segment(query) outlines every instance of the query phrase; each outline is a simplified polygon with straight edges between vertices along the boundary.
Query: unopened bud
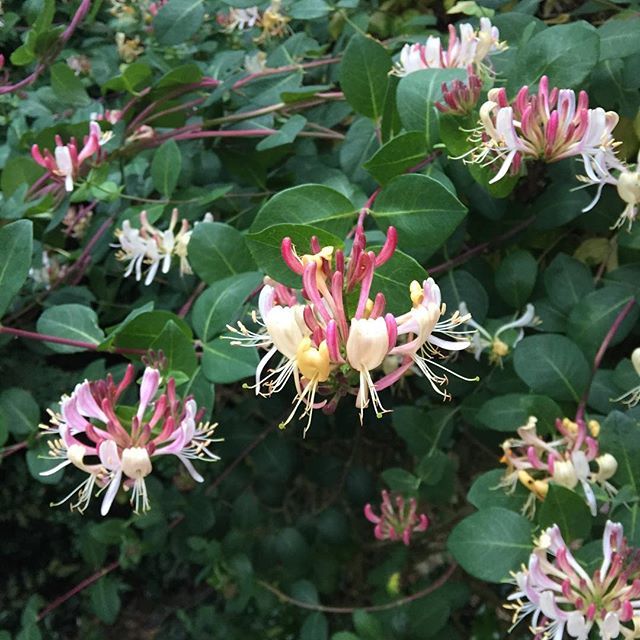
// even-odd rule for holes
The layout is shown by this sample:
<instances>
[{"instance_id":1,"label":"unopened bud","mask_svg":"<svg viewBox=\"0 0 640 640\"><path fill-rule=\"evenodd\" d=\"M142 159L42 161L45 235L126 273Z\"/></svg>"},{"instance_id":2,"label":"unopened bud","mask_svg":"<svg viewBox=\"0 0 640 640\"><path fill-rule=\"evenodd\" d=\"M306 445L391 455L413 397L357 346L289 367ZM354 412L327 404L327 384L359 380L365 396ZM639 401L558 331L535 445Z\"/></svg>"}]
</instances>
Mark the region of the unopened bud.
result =
<instances>
[{"instance_id":1,"label":"unopened bud","mask_svg":"<svg viewBox=\"0 0 640 640\"><path fill-rule=\"evenodd\" d=\"M598 471L596 475L596 479L601 482L608 480L616 473L618 466L617 461L613 455L606 453L596 458L596 462L598 466Z\"/></svg>"},{"instance_id":2,"label":"unopened bud","mask_svg":"<svg viewBox=\"0 0 640 640\"><path fill-rule=\"evenodd\" d=\"M619 195L622 200L629 204L636 204L640 203L640 173L637 171L623 171L620 175L617 182L617 190Z\"/></svg>"},{"instance_id":3,"label":"unopened bud","mask_svg":"<svg viewBox=\"0 0 640 640\"><path fill-rule=\"evenodd\" d=\"M556 484L571 489L575 488L578 483L578 479L575 467L572 462L567 461L554 462L553 473L553 479Z\"/></svg>"},{"instance_id":4,"label":"unopened bud","mask_svg":"<svg viewBox=\"0 0 640 640\"><path fill-rule=\"evenodd\" d=\"M122 470L126 476L134 480L141 479L147 476L151 472L152 468L151 460L145 447L131 447L123 450L122 455Z\"/></svg>"}]
</instances>

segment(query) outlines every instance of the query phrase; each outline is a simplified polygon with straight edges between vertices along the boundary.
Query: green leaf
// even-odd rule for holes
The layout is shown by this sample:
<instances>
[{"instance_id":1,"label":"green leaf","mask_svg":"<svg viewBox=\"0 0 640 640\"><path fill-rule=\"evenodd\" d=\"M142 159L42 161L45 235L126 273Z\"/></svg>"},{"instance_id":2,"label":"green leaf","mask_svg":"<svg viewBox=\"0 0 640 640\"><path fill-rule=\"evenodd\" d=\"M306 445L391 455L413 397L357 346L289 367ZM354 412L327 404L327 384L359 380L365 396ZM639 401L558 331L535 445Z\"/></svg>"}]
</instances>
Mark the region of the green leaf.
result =
<instances>
[{"instance_id":1,"label":"green leaf","mask_svg":"<svg viewBox=\"0 0 640 640\"><path fill-rule=\"evenodd\" d=\"M547 396L530 394L511 393L494 397L485 402L477 413L476 419L489 429L504 432L515 432L517 428L526 424L529 416L537 417L540 425L546 426L549 430L553 430L556 418L562 417L563 413L561 408Z\"/></svg>"},{"instance_id":2,"label":"green leaf","mask_svg":"<svg viewBox=\"0 0 640 640\"><path fill-rule=\"evenodd\" d=\"M408 169L420 163L427 156L427 145L424 137L420 132L410 131L397 136L384 145L363 165L382 186L394 177L403 173Z\"/></svg>"},{"instance_id":3,"label":"green leaf","mask_svg":"<svg viewBox=\"0 0 640 640\"><path fill-rule=\"evenodd\" d=\"M203 345L202 370L209 381L221 384L228 384L254 375L258 361L258 356L255 349L231 344L232 340L219 338Z\"/></svg>"},{"instance_id":4,"label":"green leaf","mask_svg":"<svg viewBox=\"0 0 640 640\"><path fill-rule=\"evenodd\" d=\"M507 492L507 488L499 486L504 474L504 469L494 469L480 475L473 483L468 493L467 498L468 502L478 509L483 510L492 507L498 507L507 509L511 511L519 512L530 494L528 490L520 483L516 484L513 492Z\"/></svg>"},{"instance_id":5,"label":"green leaf","mask_svg":"<svg viewBox=\"0 0 640 640\"><path fill-rule=\"evenodd\" d=\"M586 358L573 341L563 335L547 334L526 337L516 348L514 354L514 366L517 374L530 388L533 392L549 396L556 400L570 400L578 402L588 383L590 375L590 368Z\"/></svg>"},{"instance_id":6,"label":"green leaf","mask_svg":"<svg viewBox=\"0 0 640 640\"><path fill-rule=\"evenodd\" d=\"M490 582L500 582L508 578L509 572L515 570L528 559L532 549L531 537L532 533L532 525L526 518L506 509L494 507L481 510L466 518L455 527L449 537L447 547L463 569L476 578Z\"/></svg>"},{"instance_id":7,"label":"green leaf","mask_svg":"<svg viewBox=\"0 0 640 640\"><path fill-rule=\"evenodd\" d=\"M8 307L14 297L20 290L27 277L31 263L32 247L32 222L25 220L20 220L4 226L0 228L0 269L0 318Z\"/></svg>"},{"instance_id":8,"label":"green leaf","mask_svg":"<svg viewBox=\"0 0 640 640\"><path fill-rule=\"evenodd\" d=\"M306 184L287 189L278 193L267 202L259 211L250 229L252 235L274 225L289 224L310 225L332 233L339 237L344 237L354 224L357 211L351 201L342 194L324 185Z\"/></svg>"},{"instance_id":9,"label":"green leaf","mask_svg":"<svg viewBox=\"0 0 640 640\"><path fill-rule=\"evenodd\" d=\"M203 22L205 14L204 0L171 0L159 10L153 21L153 33L161 45L176 45L186 41L197 32Z\"/></svg>"},{"instance_id":10,"label":"green leaf","mask_svg":"<svg viewBox=\"0 0 640 640\"><path fill-rule=\"evenodd\" d=\"M268 275L280 283L298 288L301 286L301 278L287 267L281 256L281 242L286 237L290 237L300 256L311 252L310 241L313 236L317 237L322 246L332 246L336 249L342 248L343 242L339 237L314 226L295 224L277 224L264 229L257 233L250 233L247 237L247 242L250 251L261 269Z\"/></svg>"},{"instance_id":11,"label":"green leaf","mask_svg":"<svg viewBox=\"0 0 640 640\"><path fill-rule=\"evenodd\" d=\"M416 467L415 471L423 483L427 485L436 485L441 479L449 462L449 459L444 452L438 449L434 449L422 458Z\"/></svg>"},{"instance_id":12,"label":"green leaf","mask_svg":"<svg viewBox=\"0 0 640 640\"><path fill-rule=\"evenodd\" d=\"M363 640L384 640L384 631L383 626L379 620L372 614L358 608L353 614L353 624L356 631Z\"/></svg>"},{"instance_id":13,"label":"green leaf","mask_svg":"<svg viewBox=\"0 0 640 640\"><path fill-rule=\"evenodd\" d=\"M190 327L178 316L168 311L145 311L126 319L109 337L100 347L107 348L112 345L120 348L149 349L170 321L176 324L188 339L192 339L192 333Z\"/></svg>"},{"instance_id":14,"label":"green leaf","mask_svg":"<svg viewBox=\"0 0 640 640\"><path fill-rule=\"evenodd\" d=\"M151 175L154 186L161 194L167 198L171 196L177 184L182 166L182 156L178 145L173 139L169 139L160 146L155 152L151 166Z\"/></svg>"},{"instance_id":15,"label":"green leaf","mask_svg":"<svg viewBox=\"0 0 640 640\"><path fill-rule=\"evenodd\" d=\"M124 67L121 74L110 79L102 85L103 94L109 91L127 91L133 95L137 95L139 90L148 85L153 76L152 68L147 63L141 62L134 62Z\"/></svg>"},{"instance_id":16,"label":"green leaf","mask_svg":"<svg viewBox=\"0 0 640 640\"><path fill-rule=\"evenodd\" d=\"M541 527L546 528L555 524L559 526L564 539L568 543L574 540L583 540L587 538L591 530L592 516L584 499L572 490L550 483L548 492L538 512L538 521Z\"/></svg>"},{"instance_id":17,"label":"green leaf","mask_svg":"<svg viewBox=\"0 0 640 640\"><path fill-rule=\"evenodd\" d=\"M414 495L421 483L421 479L401 468L391 468L383 471L381 475L383 480L389 487L393 491Z\"/></svg>"},{"instance_id":18,"label":"green leaf","mask_svg":"<svg viewBox=\"0 0 640 640\"><path fill-rule=\"evenodd\" d=\"M409 130L417 130L423 133L430 148L437 140L439 111L433 105L437 101L442 100L442 93L441 86L443 82L448 83L455 79L466 80L466 71L459 69L424 69L405 75L399 82L396 101L401 121L405 128Z\"/></svg>"},{"instance_id":19,"label":"green leaf","mask_svg":"<svg viewBox=\"0 0 640 640\"><path fill-rule=\"evenodd\" d=\"M567 332L575 341L590 357L595 356L596 351L618 315L634 296L624 287L612 285L592 292L582 298L570 312ZM630 311L621 324L610 342L610 347L622 342L635 325L639 315L638 306L634 304L634 308Z\"/></svg>"},{"instance_id":20,"label":"green leaf","mask_svg":"<svg viewBox=\"0 0 640 640\"><path fill-rule=\"evenodd\" d=\"M34 443L26 453L26 457L27 467L31 477L41 484L50 485L58 484L62 480L65 470L61 469L53 474L44 476L40 474L50 470L62 462L58 459L50 459L49 454L50 450L45 440L41 439ZM57 500L64 496L59 496Z\"/></svg>"},{"instance_id":21,"label":"green leaf","mask_svg":"<svg viewBox=\"0 0 640 640\"><path fill-rule=\"evenodd\" d=\"M400 314L409 310L411 303L409 295L409 286L413 279L421 283L428 277L427 271L414 259L397 249L391 259L375 269L371 290L374 294L380 292L385 295L387 311L394 314ZM375 252L379 251L380 247L370 247Z\"/></svg>"},{"instance_id":22,"label":"green leaf","mask_svg":"<svg viewBox=\"0 0 640 640\"><path fill-rule=\"evenodd\" d=\"M78 107L87 106L91 101L80 79L65 62L61 62L51 66L51 87L57 98L64 104Z\"/></svg>"},{"instance_id":23,"label":"green leaf","mask_svg":"<svg viewBox=\"0 0 640 640\"><path fill-rule=\"evenodd\" d=\"M531 207L531 212L537 216L532 228L545 230L559 227L582 215L583 209L589 205L590 199L587 193L583 190L576 191L568 188L565 182L555 182L545 189L540 196L536 198Z\"/></svg>"},{"instance_id":24,"label":"green leaf","mask_svg":"<svg viewBox=\"0 0 640 640\"><path fill-rule=\"evenodd\" d=\"M155 89L164 89L170 87L174 87L186 84L191 84L199 82L203 76L202 69L195 63L189 63L178 66L172 69L162 76L155 87Z\"/></svg>"},{"instance_id":25,"label":"green leaf","mask_svg":"<svg viewBox=\"0 0 640 640\"><path fill-rule=\"evenodd\" d=\"M523 46L518 48L517 61L509 85L515 93L523 85L535 84L543 75L548 75L550 85L564 88L579 87L600 59L600 39L596 29L583 20L569 24L552 26L536 34Z\"/></svg>"},{"instance_id":26,"label":"green leaf","mask_svg":"<svg viewBox=\"0 0 640 640\"><path fill-rule=\"evenodd\" d=\"M630 546L636 548L640 547L640 505L636 502L629 508L625 508L620 512L616 512L615 519L623 525L624 529L624 534Z\"/></svg>"},{"instance_id":27,"label":"green leaf","mask_svg":"<svg viewBox=\"0 0 640 640\"><path fill-rule=\"evenodd\" d=\"M195 226L189 244L189 261L195 273L209 285L233 275L250 271L255 271L256 266L247 249L244 236L236 229L224 223L210 222L203 222Z\"/></svg>"},{"instance_id":28,"label":"green leaf","mask_svg":"<svg viewBox=\"0 0 640 640\"><path fill-rule=\"evenodd\" d=\"M568 312L594 289L593 278L590 269L581 262L560 252L549 265L544 272L544 283L547 294L552 303L561 311Z\"/></svg>"},{"instance_id":29,"label":"green leaf","mask_svg":"<svg viewBox=\"0 0 640 640\"><path fill-rule=\"evenodd\" d=\"M340 83L346 99L356 112L378 121L382 114L388 79L388 74L391 69L391 59L386 49L372 38L356 34L351 40L344 53L340 69Z\"/></svg>"},{"instance_id":30,"label":"green leaf","mask_svg":"<svg viewBox=\"0 0 640 640\"><path fill-rule=\"evenodd\" d=\"M197 360L192 340L188 337L173 320L169 320L158 337L151 343L150 348L155 352L162 351L167 361L167 369L172 372L179 371L189 376L193 375L197 367Z\"/></svg>"},{"instance_id":31,"label":"green leaf","mask_svg":"<svg viewBox=\"0 0 640 640\"><path fill-rule=\"evenodd\" d=\"M23 389L17 388L10 388L0 392L0 409L5 423L11 433L17 438L33 434L37 431L40 418L40 411L38 405L29 392Z\"/></svg>"},{"instance_id":32,"label":"green leaf","mask_svg":"<svg viewBox=\"0 0 640 640\"><path fill-rule=\"evenodd\" d=\"M204 342L208 342L225 329L228 324L234 324L241 309L247 299L260 283L262 279L261 274L251 272L235 276L231 276L215 283L200 295L193 308L192 323L195 332Z\"/></svg>"},{"instance_id":33,"label":"green leaf","mask_svg":"<svg viewBox=\"0 0 640 640\"><path fill-rule=\"evenodd\" d=\"M495 277L495 283L500 295L506 303L517 309L521 309L528 300L534 288L537 274L537 262L530 252L522 250L516 250L505 257L498 268Z\"/></svg>"},{"instance_id":34,"label":"green leaf","mask_svg":"<svg viewBox=\"0 0 640 640\"><path fill-rule=\"evenodd\" d=\"M289 14L293 19L304 20L311 20L326 17L331 10L331 6L324 0L297 0L291 7Z\"/></svg>"},{"instance_id":35,"label":"green leaf","mask_svg":"<svg viewBox=\"0 0 640 640\"><path fill-rule=\"evenodd\" d=\"M66 304L47 308L37 320L37 329L39 333L48 335L92 344L97 347L105 338L104 333L99 327L96 313L89 307L77 304ZM44 342L54 351L60 353L74 353L86 351L86 347Z\"/></svg>"},{"instance_id":36,"label":"green leaf","mask_svg":"<svg viewBox=\"0 0 640 640\"><path fill-rule=\"evenodd\" d=\"M461 202L437 180L423 175L402 175L394 178L384 188L375 201L373 215L377 224L384 230L393 225L398 230L399 244L403 249L421 261L426 260L440 248L463 220L467 210Z\"/></svg>"},{"instance_id":37,"label":"green leaf","mask_svg":"<svg viewBox=\"0 0 640 640\"><path fill-rule=\"evenodd\" d=\"M640 466L637 462L640 458L640 427L637 422L619 411L612 411L602 425L599 440L601 453L609 453L615 457L618 463L618 468L613 480L616 486L630 485L636 495L640 495Z\"/></svg>"},{"instance_id":38,"label":"green leaf","mask_svg":"<svg viewBox=\"0 0 640 640\"><path fill-rule=\"evenodd\" d=\"M640 32L640 18L632 15L619 19L610 19L598 28L598 33L600 37L600 61L630 56L640 52L640 39L638 35Z\"/></svg>"},{"instance_id":39,"label":"green leaf","mask_svg":"<svg viewBox=\"0 0 640 640\"><path fill-rule=\"evenodd\" d=\"M298 134L304 127L307 121L302 115L294 115L286 121L278 131L260 141L256 147L256 150L261 151L292 143Z\"/></svg>"},{"instance_id":40,"label":"green leaf","mask_svg":"<svg viewBox=\"0 0 640 640\"><path fill-rule=\"evenodd\" d=\"M474 320L482 325L486 317L489 305L489 301L487 293L481 283L469 273L463 270L458 269L450 272L438 281L440 286L443 301L447 304L447 308L451 311L458 309L461 302L465 303Z\"/></svg>"},{"instance_id":41,"label":"green leaf","mask_svg":"<svg viewBox=\"0 0 640 640\"><path fill-rule=\"evenodd\" d=\"M329 631L328 622L326 616L320 612L313 612L306 617L300 630L299 640L327 640ZM315 3L317 0L311 0Z\"/></svg>"},{"instance_id":42,"label":"green leaf","mask_svg":"<svg viewBox=\"0 0 640 640\"><path fill-rule=\"evenodd\" d=\"M91 606L94 612L102 622L109 624L113 624L116 620L120 611L121 601L118 593L119 587L118 581L109 576L104 576L90 587L89 591Z\"/></svg>"}]
</instances>

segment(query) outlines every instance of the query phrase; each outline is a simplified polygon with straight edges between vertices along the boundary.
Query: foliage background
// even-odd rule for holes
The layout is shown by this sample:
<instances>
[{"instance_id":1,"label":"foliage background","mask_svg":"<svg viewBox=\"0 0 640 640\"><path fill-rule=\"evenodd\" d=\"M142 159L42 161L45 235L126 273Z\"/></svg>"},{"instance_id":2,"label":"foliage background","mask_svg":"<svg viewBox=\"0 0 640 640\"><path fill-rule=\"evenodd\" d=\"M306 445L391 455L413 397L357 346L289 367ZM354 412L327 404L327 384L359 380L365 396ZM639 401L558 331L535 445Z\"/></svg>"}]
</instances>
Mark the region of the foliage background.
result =
<instances>
[{"instance_id":1,"label":"foliage background","mask_svg":"<svg viewBox=\"0 0 640 640\"><path fill-rule=\"evenodd\" d=\"M0 240L0 302L5 326L89 342L91 349L0 336L0 445L4 445L0 491L3 568L0 585L0 638L41 638L277 638L355 640L506 637L510 617L501 608L510 587L501 581L527 557L534 527L566 520L570 539L585 541L585 560L606 517L591 519L585 505L568 491L545 503L532 524L519 514L525 489L508 496L493 490L499 479L499 443L534 413L549 430L555 417L573 416L582 395L588 394L587 415L603 422L601 441L620 460L616 483L625 493L612 506L630 541L639 546L640 431L637 411L610 401L638 383L628 356L637 343L638 307L634 306L612 341L602 364L591 381L593 357L620 310L638 295L640 229L610 231L622 206L611 188L591 212L581 213L590 195L573 189L578 162L530 165L526 175L489 188L486 177L449 158L465 140L433 107L442 81L458 77L457 71L390 77L391 57L407 41L468 18L440 2L294 0L281 8L291 18L286 34L256 44L260 29L227 33L215 19L244 0L173 0L152 19L144 2L93 2L69 41L58 47L61 31L78 9L78 2L4 1L0 42L12 83L43 67L33 83L0 96L1 162ZM314 233L340 246L361 209L380 186L367 229L374 244L391 221L399 228L401 253L389 267L383 287L392 307L402 306L409 280L434 275L452 309L464 300L478 323L494 329L531 301L542 321L498 367L463 353L455 367L480 383L449 382L454 401L443 405L417 376L409 377L383 401L395 410L379 420L367 414L363 428L348 401L332 416L317 416L305 440L297 427L276 429L292 398L258 399L235 383L253 374L258 355L234 349L221 339L226 324L244 316L263 271L284 278L278 247L284 234L300 242ZM78 381L124 370L128 348L163 350L183 384L220 424L222 462L205 469L206 483L196 486L172 464L160 465L149 483L154 507L148 515L132 516L123 496L106 520L92 507L83 517L47 506L73 487L71 474L43 478L37 423ZM593 103L619 112L620 157L632 158L638 147L640 29L637 4L484 0L458 8L491 16L510 48L495 58L497 81L511 92L548 74L552 85L588 90ZM188 252L195 275L182 277L173 270L147 287L125 278L111 248L114 229L146 208L152 219L167 225L172 206L193 223L211 210L216 221L196 227ZM107 157L70 196L33 198L30 189L42 172L28 154L33 143L52 148L54 134L83 136L92 113L126 106L131 101L129 116L114 126ZM386 487L417 497L433 523L411 546L375 541L361 510ZM38 267L45 247L71 270L50 290L25 277L29 266ZM88 232L80 241L63 235L62 219L72 203L96 203ZM248 77L244 56L265 51L267 67L287 70ZM226 135L175 139L176 131L196 120ZM140 54L125 63L116 47L116 33L139 39ZM156 129L152 141L128 141L136 117ZM76 75L67 62L86 55L88 69ZM407 602L380 612L363 610L404 598ZM412 174L403 174L429 156L430 162ZM430 594L413 601L410 596L432 586ZM201 81L211 76L221 84L207 88Z\"/></svg>"}]
</instances>

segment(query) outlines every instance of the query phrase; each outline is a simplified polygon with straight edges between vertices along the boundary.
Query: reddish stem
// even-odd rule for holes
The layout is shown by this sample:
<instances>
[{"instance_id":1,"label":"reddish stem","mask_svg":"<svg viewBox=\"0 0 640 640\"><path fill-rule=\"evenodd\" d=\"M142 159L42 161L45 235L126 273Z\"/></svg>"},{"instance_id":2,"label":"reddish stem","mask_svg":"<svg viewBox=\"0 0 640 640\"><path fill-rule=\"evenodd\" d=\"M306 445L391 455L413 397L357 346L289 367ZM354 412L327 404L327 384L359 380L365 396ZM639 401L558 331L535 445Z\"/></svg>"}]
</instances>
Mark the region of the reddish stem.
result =
<instances>
[{"instance_id":1,"label":"reddish stem","mask_svg":"<svg viewBox=\"0 0 640 640\"><path fill-rule=\"evenodd\" d=\"M317 67L320 66L334 64L340 61L340 57L335 57L331 58L327 58L294 65L290 65L273 68L269 68L259 72L253 73L237 81L231 88L232 90L236 90L249 83L257 79L273 75Z\"/></svg>"},{"instance_id":2,"label":"reddish stem","mask_svg":"<svg viewBox=\"0 0 640 640\"><path fill-rule=\"evenodd\" d=\"M467 261L473 257L484 252L491 247L501 244L525 229L533 223L536 218L535 216L531 216L520 223L494 239L480 244L451 259L427 270L431 276L447 271L460 265Z\"/></svg>"},{"instance_id":3,"label":"reddish stem","mask_svg":"<svg viewBox=\"0 0 640 640\"><path fill-rule=\"evenodd\" d=\"M0 459L6 458L13 454L18 452L23 449L27 448L28 444L28 440L25 440L10 446L4 448L0 453Z\"/></svg>"},{"instance_id":4,"label":"reddish stem","mask_svg":"<svg viewBox=\"0 0 640 640\"><path fill-rule=\"evenodd\" d=\"M206 283L201 281L187 300L177 313L178 317L182 318L186 317L191 307L199 296L204 290L206 287Z\"/></svg>"},{"instance_id":5,"label":"reddish stem","mask_svg":"<svg viewBox=\"0 0 640 640\"><path fill-rule=\"evenodd\" d=\"M601 364L606 351L621 325L633 308L635 304L635 297L632 297L622 309L612 324L609 330L605 336L595 356L590 378L586 388L580 400L576 413L575 422L584 421L585 412L589 394L595 375Z\"/></svg>"},{"instance_id":6,"label":"reddish stem","mask_svg":"<svg viewBox=\"0 0 640 640\"><path fill-rule=\"evenodd\" d=\"M11 327L0 326L0 334L5 334L32 340L43 342L47 342L82 348L88 350L95 351L99 350L99 345L91 343L34 332L24 330ZM105 351L113 353L126 354L132 354L143 355L147 353L147 350L134 348L127 348L115 347Z\"/></svg>"},{"instance_id":7,"label":"reddish stem","mask_svg":"<svg viewBox=\"0 0 640 640\"><path fill-rule=\"evenodd\" d=\"M90 586L104 576L113 571L120 566L120 561L116 560L102 568L75 586L74 588L55 599L42 609L39 613L36 620L39 622L50 613L72 597L86 588Z\"/></svg>"},{"instance_id":8,"label":"reddish stem","mask_svg":"<svg viewBox=\"0 0 640 640\"><path fill-rule=\"evenodd\" d=\"M359 215L356 226L362 228L364 224L364 221L377 197L381 191L382 187L378 187L371 195L365 203L361 209ZM352 230L351 235L355 232Z\"/></svg>"}]
</instances>

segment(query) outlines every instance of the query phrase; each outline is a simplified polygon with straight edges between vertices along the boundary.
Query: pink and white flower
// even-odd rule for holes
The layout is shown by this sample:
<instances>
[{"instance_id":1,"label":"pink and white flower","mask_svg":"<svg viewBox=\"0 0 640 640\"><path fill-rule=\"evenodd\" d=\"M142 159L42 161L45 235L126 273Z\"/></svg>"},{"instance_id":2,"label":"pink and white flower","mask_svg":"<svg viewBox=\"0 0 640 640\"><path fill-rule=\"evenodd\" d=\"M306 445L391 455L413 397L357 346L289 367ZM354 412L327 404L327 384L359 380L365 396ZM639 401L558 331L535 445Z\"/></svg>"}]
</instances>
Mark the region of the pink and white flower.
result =
<instances>
[{"instance_id":1,"label":"pink and white flower","mask_svg":"<svg viewBox=\"0 0 640 640\"><path fill-rule=\"evenodd\" d=\"M513 575L517 590L509 596L507 608L513 609L513 627L526 617L531 616L531 628L535 640L561 640L565 637L587 640L594 629L602 640L631 639L640 637L640 556L637 550L628 547L621 524L607 521L602 539L603 559L599 568L590 576L575 558L565 541L558 526L554 525L543 531L536 543L527 566Z\"/></svg>"},{"instance_id":2,"label":"pink and white flower","mask_svg":"<svg viewBox=\"0 0 640 640\"><path fill-rule=\"evenodd\" d=\"M410 543L412 534L426 531L429 525L429 519L425 513L417 514L417 503L415 498L406 499L399 494L392 497L384 489L381 493L382 499L380 507L380 515L375 514L371 504L367 504L364 508L364 516L375 525L374 532L376 539L396 541L401 540L407 547Z\"/></svg>"},{"instance_id":3,"label":"pink and white flower","mask_svg":"<svg viewBox=\"0 0 640 640\"><path fill-rule=\"evenodd\" d=\"M61 136L55 135L56 146L53 154L47 149L42 153L38 145L34 144L31 150L33 159L41 166L48 170L50 176L57 182L63 184L67 192L73 191L74 183L82 176L83 164L93 156L100 160L100 147L103 139L99 125L95 122L91 122L89 135L85 136L83 147L78 152L78 145L73 137L67 145L63 144Z\"/></svg>"},{"instance_id":4,"label":"pink and white flower","mask_svg":"<svg viewBox=\"0 0 640 640\"><path fill-rule=\"evenodd\" d=\"M617 461L610 453L600 454L598 438L600 426L595 420L587 424L582 420L557 419L555 425L558 435L553 439L546 439L537 434L537 419L531 415L526 425L517 428L518 437L505 440L501 445L504 453L501 461L508 466L500 485L512 493L519 481L531 492L523 508L523 514L534 515L536 500L545 500L549 484L555 484L574 490L580 484L586 502L593 516L597 515L597 504L593 486L598 484L610 497L618 491L608 482L617 472Z\"/></svg>"},{"instance_id":5,"label":"pink and white flower","mask_svg":"<svg viewBox=\"0 0 640 640\"><path fill-rule=\"evenodd\" d=\"M117 386L110 374L106 379L78 384L72 394L61 399L59 414L52 414L51 425L45 428L47 432L57 436L49 445L49 458L61 460L59 464L40 475L47 476L71 465L87 474L86 478L68 495L59 504L77 496L70 508L83 512L87 507L97 485L104 494L100 511L103 516L108 513L121 486L131 491L131 503L135 511L147 511L150 507L145 479L152 471L152 460L163 455L174 455L180 460L195 481L203 483L203 478L195 469L191 460L215 461L220 458L208 449L211 443L219 441L212 438L216 425L199 422L203 415L192 398L180 399L176 395L174 378L169 378L161 394L161 372L148 366L145 370L139 388L139 400L135 407L123 407L120 401L121 396L134 380L134 367L129 365L123 378Z\"/></svg>"},{"instance_id":6,"label":"pink and white flower","mask_svg":"<svg viewBox=\"0 0 640 640\"><path fill-rule=\"evenodd\" d=\"M419 70L425 69L466 68L471 67L481 71L486 71L487 67L484 61L488 56L503 50L507 48L505 43L500 41L498 28L492 25L490 19L483 16L480 20L480 28L476 30L470 23L462 23L459 27L459 36L454 25L449 25L449 41L445 50L439 36L429 36L426 43L407 44L401 49L399 61L394 68L393 73L400 76L404 76Z\"/></svg>"},{"instance_id":7,"label":"pink and white flower","mask_svg":"<svg viewBox=\"0 0 640 640\"><path fill-rule=\"evenodd\" d=\"M577 99L573 90L549 88L548 77L542 76L537 94L530 94L527 85L521 88L514 101L510 103L504 88L489 90L488 99L480 109L480 125L468 138L475 146L465 157L467 162L480 164L486 166L498 162L502 163L496 174L489 183L495 183L509 173L518 174L523 161L538 159L551 163L570 157L581 157L586 166L591 166L595 158L604 152L611 151L616 145L612 132L619 119L618 114L598 107L593 109L588 108L588 95L582 90Z\"/></svg>"},{"instance_id":8,"label":"pink and white flower","mask_svg":"<svg viewBox=\"0 0 640 640\"><path fill-rule=\"evenodd\" d=\"M393 255L397 242L397 232L392 226L388 229L386 241L378 253L367 250L365 236L361 227L357 227L350 256L332 247L321 247L316 237L311 240L312 253L299 256L289 238L282 241L282 257L288 267L302 277L302 290L296 291L267 278L259 299L259 316L253 313L253 321L260 326L254 331L239 323L237 328L228 327L235 335L230 337L235 345L259 347L268 350L257 367L255 389L257 394L267 396L280 391L292 377L297 391L293 410L282 426L291 420L300 406L304 407L302 416L307 418L306 432L310 425L313 410L333 411L342 395L353 394L362 421L365 408L371 404L378 418L385 412L378 393L397 381L413 366L417 367L439 394L448 397L440 388L447 382L446 376L433 370L450 372L437 361L443 358L442 351L460 351L470 345L455 328L467 320L456 311L447 321L439 321L446 309L441 303L439 290L433 279L411 283L410 294L413 306L407 313L396 316L385 312L386 300L382 293L372 294L375 271ZM384 374L384 362L393 355L398 363L397 369ZM329 400L315 401L318 395L331 396ZM354 307L352 313L346 313L351 299ZM275 365L269 368L273 358L278 358Z\"/></svg>"}]
</instances>

